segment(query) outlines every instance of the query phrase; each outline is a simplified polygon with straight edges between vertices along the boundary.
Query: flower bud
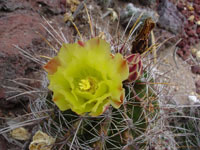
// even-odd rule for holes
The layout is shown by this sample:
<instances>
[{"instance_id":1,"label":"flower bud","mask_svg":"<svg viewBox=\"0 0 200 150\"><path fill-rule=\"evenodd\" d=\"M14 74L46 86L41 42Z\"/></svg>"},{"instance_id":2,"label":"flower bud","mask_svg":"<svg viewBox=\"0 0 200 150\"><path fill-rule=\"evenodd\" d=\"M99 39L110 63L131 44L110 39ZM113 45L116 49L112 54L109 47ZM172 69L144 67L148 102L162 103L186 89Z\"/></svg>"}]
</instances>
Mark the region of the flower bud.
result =
<instances>
[{"instance_id":1,"label":"flower bud","mask_svg":"<svg viewBox=\"0 0 200 150\"><path fill-rule=\"evenodd\" d=\"M136 81L141 75L143 71L143 67L141 57L142 56L138 53L134 54L132 54L127 57L126 59L128 63L129 69L129 75L128 80L131 82Z\"/></svg>"}]
</instances>

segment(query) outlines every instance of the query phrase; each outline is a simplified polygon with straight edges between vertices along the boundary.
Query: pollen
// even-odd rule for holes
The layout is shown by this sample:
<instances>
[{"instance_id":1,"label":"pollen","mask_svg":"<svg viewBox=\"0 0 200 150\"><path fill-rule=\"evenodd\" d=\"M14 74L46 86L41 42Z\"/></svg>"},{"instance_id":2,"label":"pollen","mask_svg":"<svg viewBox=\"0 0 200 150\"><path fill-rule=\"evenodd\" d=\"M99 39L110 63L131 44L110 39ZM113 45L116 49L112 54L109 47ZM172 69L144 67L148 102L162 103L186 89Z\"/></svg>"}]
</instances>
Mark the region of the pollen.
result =
<instances>
[{"instance_id":1,"label":"pollen","mask_svg":"<svg viewBox=\"0 0 200 150\"><path fill-rule=\"evenodd\" d=\"M90 89L91 88L91 84L89 80L90 79L82 79L79 84L79 85L80 90L82 90L86 91Z\"/></svg>"}]
</instances>

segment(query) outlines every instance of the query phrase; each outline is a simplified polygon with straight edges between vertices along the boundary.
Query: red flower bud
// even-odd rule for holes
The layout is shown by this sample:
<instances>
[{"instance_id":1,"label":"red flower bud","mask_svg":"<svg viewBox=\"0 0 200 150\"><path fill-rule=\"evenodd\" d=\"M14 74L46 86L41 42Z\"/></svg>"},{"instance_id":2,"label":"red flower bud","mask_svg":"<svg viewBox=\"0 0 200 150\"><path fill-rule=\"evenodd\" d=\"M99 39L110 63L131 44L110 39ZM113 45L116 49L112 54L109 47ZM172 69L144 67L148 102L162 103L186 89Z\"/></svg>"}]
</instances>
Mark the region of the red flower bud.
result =
<instances>
[{"instance_id":1,"label":"red flower bud","mask_svg":"<svg viewBox=\"0 0 200 150\"><path fill-rule=\"evenodd\" d=\"M129 75L128 80L132 82L132 81L136 81L141 75L143 71L142 72L143 68L141 57L142 56L138 53L134 54L132 54L127 57L126 59L128 63L129 69Z\"/></svg>"}]
</instances>

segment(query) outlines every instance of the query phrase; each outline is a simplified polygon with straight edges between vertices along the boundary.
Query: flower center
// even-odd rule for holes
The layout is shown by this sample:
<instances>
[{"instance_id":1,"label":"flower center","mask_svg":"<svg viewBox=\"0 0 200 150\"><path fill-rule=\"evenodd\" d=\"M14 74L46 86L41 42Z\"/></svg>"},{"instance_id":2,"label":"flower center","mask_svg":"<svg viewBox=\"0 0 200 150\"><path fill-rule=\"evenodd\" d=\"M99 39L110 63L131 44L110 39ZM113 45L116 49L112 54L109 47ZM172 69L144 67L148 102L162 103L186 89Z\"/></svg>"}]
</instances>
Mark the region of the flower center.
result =
<instances>
[{"instance_id":1,"label":"flower center","mask_svg":"<svg viewBox=\"0 0 200 150\"><path fill-rule=\"evenodd\" d=\"M80 90L86 91L91 89L91 84L89 80L90 79L83 79L79 82L78 86L79 85Z\"/></svg>"}]
</instances>

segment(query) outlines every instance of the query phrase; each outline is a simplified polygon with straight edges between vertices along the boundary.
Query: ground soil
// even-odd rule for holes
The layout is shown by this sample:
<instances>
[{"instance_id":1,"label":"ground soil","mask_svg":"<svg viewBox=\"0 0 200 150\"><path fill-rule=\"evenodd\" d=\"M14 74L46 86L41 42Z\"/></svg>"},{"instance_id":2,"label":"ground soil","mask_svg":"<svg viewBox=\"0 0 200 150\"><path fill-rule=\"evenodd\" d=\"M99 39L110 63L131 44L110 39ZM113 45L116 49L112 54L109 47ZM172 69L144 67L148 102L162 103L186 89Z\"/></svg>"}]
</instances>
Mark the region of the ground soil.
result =
<instances>
[{"instance_id":1,"label":"ground soil","mask_svg":"<svg viewBox=\"0 0 200 150\"><path fill-rule=\"evenodd\" d=\"M191 95L197 96L198 98L198 94L196 92L195 81L197 81L198 77L198 75L193 74L191 71L191 65L184 61L179 57L177 56L178 55L174 56L175 47L173 46L170 47L165 49L162 49L159 53L159 59L161 59L161 61L159 64L158 70L165 74L164 76L163 74L163 81L165 81L170 84L167 86L166 87L169 95L166 97L170 97L170 101L171 100L177 104L180 105L180 104L185 105L191 104L190 103L189 99L188 101L188 96Z\"/></svg>"}]
</instances>

